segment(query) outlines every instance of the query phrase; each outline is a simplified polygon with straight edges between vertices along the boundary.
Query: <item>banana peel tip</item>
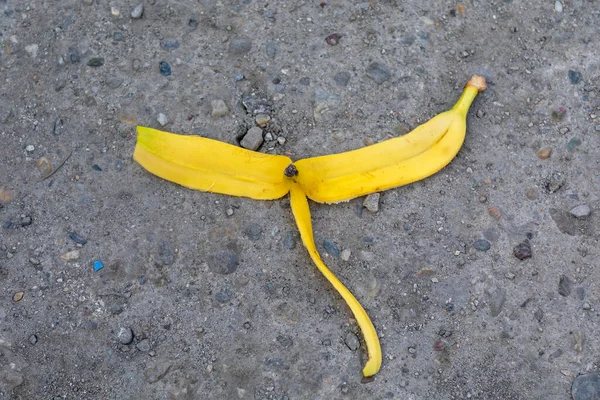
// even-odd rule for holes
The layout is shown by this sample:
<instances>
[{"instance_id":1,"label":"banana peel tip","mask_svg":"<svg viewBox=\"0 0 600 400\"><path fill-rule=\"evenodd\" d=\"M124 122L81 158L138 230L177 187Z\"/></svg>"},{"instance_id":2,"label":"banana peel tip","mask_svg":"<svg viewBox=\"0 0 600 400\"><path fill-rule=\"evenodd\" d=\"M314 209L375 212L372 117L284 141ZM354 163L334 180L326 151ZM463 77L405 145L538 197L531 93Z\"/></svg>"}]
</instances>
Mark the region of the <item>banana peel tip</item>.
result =
<instances>
[{"instance_id":1,"label":"banana peel tip","mask_svg":"<svg viewBox=\"0 0 600 400\"><path fill-rule=\"evenodd\" d=\"M487 85L485 77L478 75L473 75L467 84L467 86L471 86L476 88L479 92L483 92L487 89Z\"/></svg>"}]
</instances>

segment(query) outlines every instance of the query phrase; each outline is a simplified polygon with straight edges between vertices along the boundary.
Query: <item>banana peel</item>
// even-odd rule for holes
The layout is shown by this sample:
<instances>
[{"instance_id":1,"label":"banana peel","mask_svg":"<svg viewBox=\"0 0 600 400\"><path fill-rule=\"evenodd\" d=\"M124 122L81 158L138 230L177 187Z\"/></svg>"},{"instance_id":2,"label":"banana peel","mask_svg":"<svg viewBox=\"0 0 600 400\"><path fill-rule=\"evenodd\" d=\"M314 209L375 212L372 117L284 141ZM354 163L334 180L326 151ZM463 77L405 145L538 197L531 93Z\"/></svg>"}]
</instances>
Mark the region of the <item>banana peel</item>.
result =
<instances>
[{"instance_id":1,"label":"banana peel","mask_svg":"<svg viewBox=\"0 0 600 400\"><path fill-rule=\"evenodd\" d=\"M195 190L262 200L275 200L289 193L292 211L304 245L317 268L341 296L350 308L362 332L368 353L368 360L362 371L365 378L375 375L381 367L382 353L377 333L366 311L354 296L323 262L315 246L308 199L323 203L335 203L400 186L423 179L442 169L456 156L462 145L466 132L466 118L469 107L478 93L486 90L485 78L475 75L466 85L460 98L453 108L440 114L403 136L387 140L371 146L343 153L303 159L293 162L289 157L259 153L207 138L179 135L141 126L137 126L138 138L133 157L143 168L162 178Z\"/></svg>"}]
</instances>

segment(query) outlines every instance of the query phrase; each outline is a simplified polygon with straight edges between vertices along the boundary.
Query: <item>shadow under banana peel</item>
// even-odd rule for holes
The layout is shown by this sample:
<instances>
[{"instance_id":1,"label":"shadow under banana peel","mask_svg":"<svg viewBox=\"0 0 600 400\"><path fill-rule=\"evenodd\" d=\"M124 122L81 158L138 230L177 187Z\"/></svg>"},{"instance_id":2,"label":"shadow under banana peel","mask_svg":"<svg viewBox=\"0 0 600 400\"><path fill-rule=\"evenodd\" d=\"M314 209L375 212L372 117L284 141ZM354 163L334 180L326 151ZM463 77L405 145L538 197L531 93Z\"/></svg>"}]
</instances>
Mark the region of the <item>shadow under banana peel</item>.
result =
<instances>
[{"instance_id":1,"label":"shadow under banana peel","mask_svg":"<svg viewBox=\"0 0 600 400\"><path fill-rule=\"evenodd\" d=\"M486 90L486 80L475 74L466 85L460 98L452 109L440 114L403 136L387 140L374 145L348 152L293 161L288 157L255 152L214 140L195 136L179 135L139 126L137 142L133 157L145 169L162 178L196 190L262 200L275 200L290 193L292 211L304 245L316 266L349 306L362 332L368 353L368 360L362 372L365 377L371 377L379 371L383 359L377 333L367 313L353 295L322 261L314 243L308 199L324 203L335 203L414 182L432 175L447 165L460 150L465 137L467 112L476 95Z\"/></svg>"}]
</instances>

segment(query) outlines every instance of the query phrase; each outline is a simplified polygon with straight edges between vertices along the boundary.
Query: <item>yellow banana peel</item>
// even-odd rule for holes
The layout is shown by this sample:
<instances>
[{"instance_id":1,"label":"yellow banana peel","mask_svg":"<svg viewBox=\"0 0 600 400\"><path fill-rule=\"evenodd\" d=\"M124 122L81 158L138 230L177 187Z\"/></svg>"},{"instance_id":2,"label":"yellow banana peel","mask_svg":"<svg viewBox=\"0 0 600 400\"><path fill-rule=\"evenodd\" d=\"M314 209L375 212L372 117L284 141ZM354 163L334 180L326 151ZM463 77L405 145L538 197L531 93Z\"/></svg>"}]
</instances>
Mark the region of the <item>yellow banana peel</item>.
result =
<instances>
[{"instance_id":1,"label":"yellow banana peel","mask_svg":"<svg viewBox=\"0 0 600 400\"><path fill-rule=\"evenodd\" d=\"M335 203L414 182L432 175L447 165L460 150L466 133L466 118L469 107L478 93L486 89L485 78L475 75L467 84L460 98L453 108L440 114L403 136L387 140L371 146L343 153L304 159L294 162L286 156L259 153L207 138L179 135L139 126L137 143L133 157L145 169L162 178L190 188L208 192L266 200L278 199L290 193L292 211L304 245L316 266L349 306L362 332L368 353L368 360L362 371L365 377L373 376L379 371L382 360L381 348L376 330L365 310L353 295L322 261L314 243L308 198L316 202Z\"/></svg>"}]
</instances>

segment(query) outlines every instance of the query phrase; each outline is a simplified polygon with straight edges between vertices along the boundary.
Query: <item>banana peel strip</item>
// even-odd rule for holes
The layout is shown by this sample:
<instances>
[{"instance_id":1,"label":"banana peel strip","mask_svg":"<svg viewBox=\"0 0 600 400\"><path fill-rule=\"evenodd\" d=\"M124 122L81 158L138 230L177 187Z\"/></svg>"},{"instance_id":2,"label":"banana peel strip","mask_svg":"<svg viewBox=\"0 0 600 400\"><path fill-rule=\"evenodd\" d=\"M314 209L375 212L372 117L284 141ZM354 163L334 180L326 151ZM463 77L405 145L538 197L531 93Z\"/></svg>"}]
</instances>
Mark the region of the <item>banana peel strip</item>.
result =
<instances>
[{"instance_id":1,"label":"banana peel strip","mask_svg":"<svg viewBox=\"0 0 600 400\"><path fill-rule=\"evenodd\" d=\"M291 207L302 241L315 265L349 306L363 334L369 358L362 371L365 377L373 376L379 371L382 361L381 349L377 333L366 311L354 296L323 262L315 246L308 199L324 203L334 203L417 181L433 174L449 163L459 151L465 137L467 112L476 95L486 89L485 78L474 75L466 86L461 97L452 109L440 114L404 136L388 140L375 145L349 152L300 160L294 163L288 157L255 152L208 138L180 135L141 126L137 126L138 138L133 157L143 168L162 178L196 190L262 200L275 200L290 193Z\"/></svg>"}]
</instances>

